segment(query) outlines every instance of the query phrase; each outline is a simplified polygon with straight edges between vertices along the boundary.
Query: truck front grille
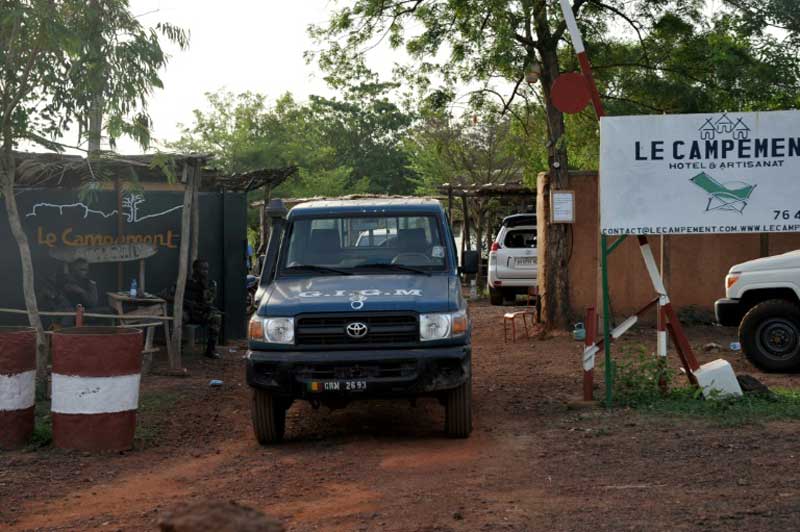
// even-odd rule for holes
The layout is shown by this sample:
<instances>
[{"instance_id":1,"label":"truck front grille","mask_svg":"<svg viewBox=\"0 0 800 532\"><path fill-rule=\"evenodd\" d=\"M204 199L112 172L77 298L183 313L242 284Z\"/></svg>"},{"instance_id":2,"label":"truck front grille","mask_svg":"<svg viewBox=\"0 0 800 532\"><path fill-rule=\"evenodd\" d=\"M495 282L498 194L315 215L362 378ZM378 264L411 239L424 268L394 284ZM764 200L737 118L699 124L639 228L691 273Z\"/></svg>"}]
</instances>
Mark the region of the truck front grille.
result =
<instances>
[{"instance_id":1,"label":"truck front grille","mask_svg":"<svg viewBox=\"0 0 800 532\"><path fill-rule=\"evenodd\" d=\"M297 375L301 378L307 380L326 380L371 379L394 379L415 377L417 370L417 363L411 359L406 361L370 361L346 364L340 363L328 363L306 364L297 368Z\"/></svg>"},{"instance_id":2,"label":"truck front grille","mask_svg":"<svg viewBox=\"0 0 800 532\"><path fill-rule=\"evenodd\" d=\"M419 343L419 328L417 315L413 313L348 313L346 314L334 314L298 315L296 322L295 338L297 346L324 347L357 348L361 346L405 346ZM366 324L367 332L363 337L355 338L347 334L347 326L354 323Z\"/></svg>"}]
</instances>

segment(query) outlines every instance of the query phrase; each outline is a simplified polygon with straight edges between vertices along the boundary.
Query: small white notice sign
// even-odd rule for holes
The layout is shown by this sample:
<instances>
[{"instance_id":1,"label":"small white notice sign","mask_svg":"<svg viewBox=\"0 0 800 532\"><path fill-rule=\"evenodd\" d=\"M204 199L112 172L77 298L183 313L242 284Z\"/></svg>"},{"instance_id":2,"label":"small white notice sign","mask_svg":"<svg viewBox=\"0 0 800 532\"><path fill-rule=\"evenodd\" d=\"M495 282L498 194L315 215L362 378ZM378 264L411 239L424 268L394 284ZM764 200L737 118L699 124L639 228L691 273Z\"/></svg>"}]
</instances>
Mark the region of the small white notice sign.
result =
<instances>
[{"instance_id":1,"label":"small white notice sign","mask_svg":"<svg viewBox=\"0 0 800 532\"><path fill-rule=\"evenodd\" d=\"M575 219L574 196L574 191L560 190L551 192L551 223L574 223Z\"/></svg>"}]
</instances>

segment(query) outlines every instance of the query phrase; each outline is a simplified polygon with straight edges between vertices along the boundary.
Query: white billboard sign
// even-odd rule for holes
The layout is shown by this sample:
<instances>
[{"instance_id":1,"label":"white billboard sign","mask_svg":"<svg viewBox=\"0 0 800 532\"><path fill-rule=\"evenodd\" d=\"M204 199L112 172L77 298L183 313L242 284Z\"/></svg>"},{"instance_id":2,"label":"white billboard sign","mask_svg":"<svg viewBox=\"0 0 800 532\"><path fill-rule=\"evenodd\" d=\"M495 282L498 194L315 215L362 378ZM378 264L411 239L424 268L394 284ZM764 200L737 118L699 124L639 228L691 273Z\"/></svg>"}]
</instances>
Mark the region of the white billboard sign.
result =
<instances>
[{"instance_id":1,"label":"white billboard sign","mask_svg":"<svg viewBox=\"0 0 800 532\"><path fill-rule=\"evenodd\" d=\"M781 232L800 232L800 111L777 111L773 112L605 117L601 120L600 184L602 233L608 235L635 235Z\"/></svg>"}]
</instances>

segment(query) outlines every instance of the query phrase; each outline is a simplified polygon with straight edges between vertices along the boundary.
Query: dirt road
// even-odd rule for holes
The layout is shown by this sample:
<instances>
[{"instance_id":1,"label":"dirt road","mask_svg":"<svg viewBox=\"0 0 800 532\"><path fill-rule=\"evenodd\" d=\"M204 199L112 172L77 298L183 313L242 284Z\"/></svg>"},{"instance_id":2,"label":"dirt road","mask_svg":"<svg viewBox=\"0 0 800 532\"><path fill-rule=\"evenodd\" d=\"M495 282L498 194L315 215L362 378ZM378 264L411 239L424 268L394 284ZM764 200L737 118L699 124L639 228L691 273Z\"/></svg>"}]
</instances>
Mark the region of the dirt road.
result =
<instances>
[{"instance_id":1,"label":"dirt road","mask_svg":"<svg viewBox=\"0 0 800 532\"><path fill-rule=\"evenodd\" d=\"M613 530L800 530L800 424L787 422L723 429L702 421L646 416L630 410L570 410L565 403L577 397L580 389L579 346L567 336L503 344L501 309L478 304L474 308L474 434L468 440L449 440L442 436L443 410L436 401L366 403L332 413L297 404L290 409L286 443L276 447L260 448L252 436L249 421L249 393L243 382L243 351L226 351L224 361L190 360L191 377L185 379L151 376L144 379L140 439L132 452L95 456L44 449L0 454L0 530L154 530L162 513L184 501L233 500L281 518L290 530L376 531ZM762 376L732 354L736 369L754 374L769 384L796 385L795 377ZM727 344L731 339L729 331L704 329L692 333ZM211 378L225 380L222 389L208 387Z\"/></svg>"}]
</instances>

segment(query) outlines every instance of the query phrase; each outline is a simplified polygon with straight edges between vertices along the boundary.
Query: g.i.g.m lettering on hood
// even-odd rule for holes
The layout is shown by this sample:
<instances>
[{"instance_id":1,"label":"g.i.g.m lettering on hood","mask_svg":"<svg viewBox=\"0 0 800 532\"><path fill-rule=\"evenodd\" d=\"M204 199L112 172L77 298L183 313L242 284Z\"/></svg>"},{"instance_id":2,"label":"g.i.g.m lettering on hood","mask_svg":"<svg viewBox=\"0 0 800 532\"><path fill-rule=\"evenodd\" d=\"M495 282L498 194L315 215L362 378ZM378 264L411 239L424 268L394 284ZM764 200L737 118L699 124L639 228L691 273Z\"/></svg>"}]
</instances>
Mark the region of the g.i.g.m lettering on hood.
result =
<instances>
[{"instance_id":1,"label":"g.i.g.m lettering on hood","mask_svg":"<svg viewBox=\"0 0 800 532\"><path fill-rule=\"evenodd\" d=\"M330 292L324 292L315 290L300 292L298 297L307 298L334 297L363 296L367 297L386 296L395 296L399 297L410 296L414 296L421 297L423 294L421 289L396 289L384 291L377 289L367 289L355 291L338 290Z\"/></svg>"}]
</instances>

